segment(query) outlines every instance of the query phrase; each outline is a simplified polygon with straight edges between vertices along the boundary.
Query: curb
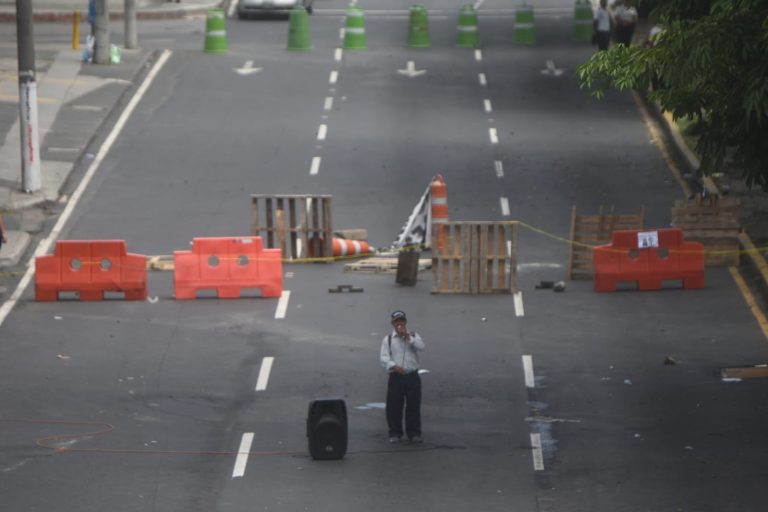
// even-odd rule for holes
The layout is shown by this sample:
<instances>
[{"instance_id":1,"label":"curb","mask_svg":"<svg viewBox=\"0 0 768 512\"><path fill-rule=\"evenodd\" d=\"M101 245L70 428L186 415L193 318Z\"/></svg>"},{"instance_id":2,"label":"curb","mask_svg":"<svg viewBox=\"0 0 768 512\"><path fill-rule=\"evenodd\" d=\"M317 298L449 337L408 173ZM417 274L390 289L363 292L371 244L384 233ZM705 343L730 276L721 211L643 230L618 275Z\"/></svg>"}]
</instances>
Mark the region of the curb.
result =
<instances>
[{"instance_id":1,"label":"curb","mask_svg":"<svg viewBox=\"0 0 768 512\"><path fill-rule=\"evenodd\" d=\"M194 7L186 8L182 7L158 10L151 10L137 11L136 16L138 20L149 20L178 19L193 15L201 15L206 13L209 9L223 6L223 1L209 7ZM74 11L45 11L33 13L33 22L44 23L71 22L74 20ZM16 23L16 14L12 11L0 12L0 23ZM124 12L114 12L109 15L110 21L118 21L124 19ZM81 20L87 23L87 11L79 11Z\"/></svg>"},{"instance_id":2,"label":"curb","mask_svg":"<svg viewBox=\"0 0 768 512\"><path fill-rule=\"evenodd\" d=\"M670 112L663 112L658 104L654 103L653 105L660 118L664 122L672 136L673 141L690 167L697 170L700 166L700 160L694 153L684 140L678 126L674 121ZM768 264L762 253L758 251L754 243L745 230L742 230L738 237L741 248L745 251L758 275L760 275L763 281L763 286L768 290ZM707 176L703 178L704 187L711 193L721 195L722 194L717 185L712 178Z\"/></svg>"}]
</instances>

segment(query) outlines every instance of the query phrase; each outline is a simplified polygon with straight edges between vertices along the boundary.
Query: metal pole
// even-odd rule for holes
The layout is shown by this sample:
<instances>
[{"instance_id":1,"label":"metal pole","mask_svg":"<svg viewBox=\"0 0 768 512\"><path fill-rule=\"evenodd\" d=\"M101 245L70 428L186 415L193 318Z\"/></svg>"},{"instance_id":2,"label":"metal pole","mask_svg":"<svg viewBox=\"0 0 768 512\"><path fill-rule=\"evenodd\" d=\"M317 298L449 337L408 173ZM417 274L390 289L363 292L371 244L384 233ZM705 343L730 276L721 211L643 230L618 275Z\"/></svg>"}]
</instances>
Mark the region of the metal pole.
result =
<instances>
[{"instance_id":1,"label":"metal pole","mask_svg":"<svg viewBox=\"0 0 768 512\"><path fill-rule=\"evenodd\" d=\"M79 49L79 38L80 16L80 11L73 11L73 31L72 44L72 48L76 50Z\"/></svg>"},{"instance_id":2,"label":"metal pole","mask_svg":"<svg viewBox=\"0 0 768 512\"><path fill-rule=\"evenodd\" d=\"M110 64L110 54L109 15L107 0L96 0L96 15L95 26L96 32L95 37L93 62L97 64Z\"/></svg>"},{"instance_id":3,"label":"metal pole","mask_svg":"<svg viewBox=\"0 0 768 512\"><path fill-rule=\"evenodd\" d=\"M137 40L136 11L136 0L124 0L124 16L125 48L128 49L134 49L138 47Z\"/></svg>"},{"instance_id":4,"label":"metal pole","mask_svg":"<svg viewBox=\"0 0 768 512\"><path fill-rule=\"evenodd\" d=\"M41 189L40 155L38 129L37 94L34 43L33 32L32 5L30 0L16 0L17 36L20 124L21 156L21 180L22 190L29 192L35 192Z\"/></svg>"}]
</instances>

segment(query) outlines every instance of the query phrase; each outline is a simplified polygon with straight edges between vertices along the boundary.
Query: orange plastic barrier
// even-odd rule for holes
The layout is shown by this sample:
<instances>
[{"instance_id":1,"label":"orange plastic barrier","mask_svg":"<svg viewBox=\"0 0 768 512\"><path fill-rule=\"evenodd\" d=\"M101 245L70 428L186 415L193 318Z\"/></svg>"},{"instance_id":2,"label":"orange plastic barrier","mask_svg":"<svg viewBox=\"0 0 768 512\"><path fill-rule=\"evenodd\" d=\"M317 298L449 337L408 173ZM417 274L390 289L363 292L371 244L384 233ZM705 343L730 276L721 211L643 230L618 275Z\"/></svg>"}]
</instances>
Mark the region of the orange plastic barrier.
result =
<instances>
[{"instance_id":1,"label":"orange plastic barrier","mask_svg":"<svg viewBox=\"0 0 768 512\"><path fill-rule=\"evenodd\" d=\"M282 292L282 251L278 249L264 249L261 237L218 237L214 238L194 238L191 251L174 251L174 287L176 299L194 299L198 290L215 289L219 298L240 298L242 289L260 289L263 297L279 297Z\"/></svg>"},{"instance_id":2,"label":"orange plastic barrier","mask_svg":"<svg viewBox=\"0 0 768 512\"><path fill-rule=\"evenodd\" d=\"M448 221L447 190L447 185L442 177L439 173L433 179L430 186L431 218L433 234L433 239L437 240L437 251L442 253L445 243L444 224Z\"/></svg>"},{"instance_id":3,"label":"orange plastic barrier","mask_svg":"<svg viewBox=\"0 0 768 512\"><path fill-rule=\"evenodd\" d=\"M83 241L69 240L57 241L54 254L36 257L35 262L35 297L37 301L57 301L61 292L76 292L81 300L95 301L104 299L104 292L123 292L126 300L145 300L147 296L147 281L146 256L128 253L125 240L105 240Z\"/></svg>"},{"instance_id":4,"label":"orange plastic barrier","mask_svg":"<svg viewBox=\"0 0 768 512\"><path fill-rule=\"evenodd\" d=\"M684 241L682 229L659 229L657 230L619 230L613 232L611 245L596 246L593 252L594 274L594 291L605 292L615 291L618 282L636 282L639 290L657 290L662 288L663 281L675 280L682 281L684 289L698 289L704 287L704 252L702 243ZM658 238L658 247L649 247L648 239L641 236L646 233L656 233Z\"/></svg>"}]
</instances>

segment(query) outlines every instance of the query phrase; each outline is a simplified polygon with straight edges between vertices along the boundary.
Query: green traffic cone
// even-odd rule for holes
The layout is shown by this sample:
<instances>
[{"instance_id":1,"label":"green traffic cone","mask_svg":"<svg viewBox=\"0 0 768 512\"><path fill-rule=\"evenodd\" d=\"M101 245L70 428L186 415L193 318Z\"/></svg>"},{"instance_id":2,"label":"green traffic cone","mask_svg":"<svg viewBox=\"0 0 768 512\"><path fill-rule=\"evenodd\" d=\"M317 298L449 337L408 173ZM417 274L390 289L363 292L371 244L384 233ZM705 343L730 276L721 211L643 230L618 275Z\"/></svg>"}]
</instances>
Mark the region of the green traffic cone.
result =
<instances>
[{"instance_id":1,"label":"green traffic cone","mask_svg":"<svg viewBox=\"0 0 768 512\"><path fill-rule=\"evenodd\" d=\"M593 16L592 7L589 1L577 0L574 9L574 39L579 42L590 42L592 37L593 27Z\"/></svg>"},{"instance_id":2,"label":"green traffic cone","mask_svg":"<svg viewBox=\"0 0 768 512\"><path fill-rule=\"evenodd\" d=\"M408 42L408 47L413 48L428 48L430 44L427 9L423 6L419 5L415 5L410 8Z\"/></svg>"},{"instance_id":3,"label":"green traffic cone","mask_svg":"<svg viewBox=\"0 0 768 512\"><path fill-rule=\"evenodd\" d=\"M301 5L297 5L290 11L288 41L287 50L311 50L311 39L308 14L305 8Z\"/></svg>"},{"instance_id":4,"label":"green traffic cone","mask_svg":"<svg viewBox=\"0 0 768 512\"><path fill-rule=\"evenodd\" d=\"M346 16L346 24L344 34L344 49L351 50L357 50L366 49L366 39L364 13L361 9L354 6L350 6L347 11Z\"/></svg>"},{"instance_id":5,"label":"green traffic cone","mask_svg":"<svg viewBox=\"0 0 768 512\"><path fill-rule=\"evenodd\" d=\"M458 22L457 46L464 48L475 48L479 47L477 20L477 15L476 11L472 5L466 4L460 10Z\"/></svg>"},{"instance_id":6,"label":"green traffic cone","mask_svg":"<svg viewBox=\"0 0 768 512\"><path fill-rule=\"evenodd\" d=\"M524 4L517 9L514 30L514 43L531 45L536 42L534 22L534 12L533 7Z\"/></svg>"},{"instance_id":7,"label":"green traffic cone","mask_svg":"<svg viewBox=\"0 0 768 512\"><path fill-rule=\"evenodd\" d=\"M207 11L206 30L204 49L205 53L226 53L228 49L226 31L226 15L224 9L212 9Z\"/></svg>"}]
</instances>

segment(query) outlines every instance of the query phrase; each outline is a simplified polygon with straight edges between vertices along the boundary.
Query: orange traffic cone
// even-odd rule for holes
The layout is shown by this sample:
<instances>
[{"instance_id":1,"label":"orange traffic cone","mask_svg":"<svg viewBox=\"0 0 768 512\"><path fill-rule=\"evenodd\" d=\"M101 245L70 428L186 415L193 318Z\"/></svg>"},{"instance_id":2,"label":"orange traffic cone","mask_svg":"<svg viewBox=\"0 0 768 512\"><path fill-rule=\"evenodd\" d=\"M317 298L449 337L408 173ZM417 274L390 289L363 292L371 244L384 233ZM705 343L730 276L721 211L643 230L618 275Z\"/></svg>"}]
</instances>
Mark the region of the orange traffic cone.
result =
<instances>
[{"instance_id":1,"label":"orange traffic cone","mask_svg":"<svg viewBox=\"0 0 768 512\"><path fill-rule=\"evenodd\" d=\"M338 238L333 238L332 243L332 253L334 257L345 256L353 256L372 253L373 252L368 243L363 241L350 240Z\"/></svg>"},{"instance_id":2,"label":"orange traffic cone","mask_svg":"<svg viewBox=\"0 0 768 512\"><path fill-rule=\"evenodd\" d=\"M431 219L433 240L437 240L437 252L443 252L445 244L445 237L443 225L448 222L447 191L447 186L440 173L434 177L430 186L431 190L430 196L431 210Z\"/></svg>"}]
</instances>

